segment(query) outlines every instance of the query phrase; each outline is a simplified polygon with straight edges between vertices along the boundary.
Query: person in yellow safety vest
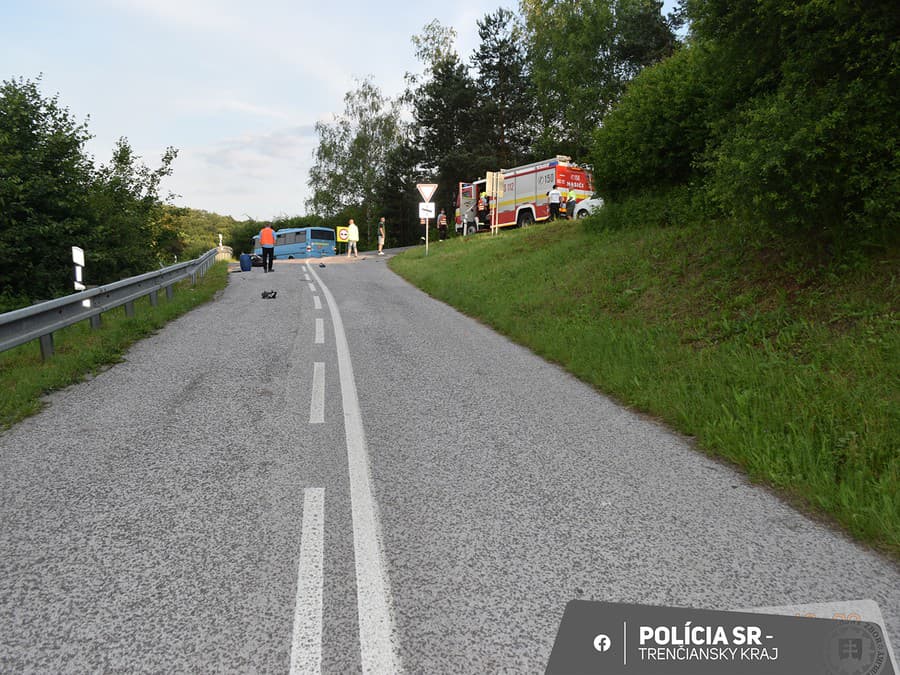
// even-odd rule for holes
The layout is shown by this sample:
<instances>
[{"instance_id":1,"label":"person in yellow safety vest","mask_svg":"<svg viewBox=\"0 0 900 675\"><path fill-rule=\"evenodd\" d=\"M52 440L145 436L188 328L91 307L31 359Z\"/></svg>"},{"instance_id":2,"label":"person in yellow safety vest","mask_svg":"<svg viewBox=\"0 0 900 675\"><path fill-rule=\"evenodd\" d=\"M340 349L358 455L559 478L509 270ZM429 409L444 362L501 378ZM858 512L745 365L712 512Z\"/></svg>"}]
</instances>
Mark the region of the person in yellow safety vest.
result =
<instances>
[{"instance_id":1,"label":"person in yellow safety vest","mask_svg":"<svg viewBox=\"0 0 900 675\"><path fill-rule=\"evenodd\" d=\"M567 194L567 201L566 208L567 216L570 220L574 218L574 210L577 199L577 195L576 191L574 187L570 187Z\"/></svg>"},{"instance_id":2,"label":"person in yellow safety vest","mask_svg":"<svg viewBox=\"0 0 900 675\"><path fill-rule=\"evenodd\" d=\"M264 272L273 272L274 250L276 239L275 232L271 225L267 223L261 230L259 234L259 242L261 247L263 264L262 265Z\"/></svg>"},{"instance_id":3,"label":"person in yellow safety vest","mask_svg":"<svg viewBox=\"0 0 900 675\"><path fill-rule=\"evenodd\" d=\"M350 257L352 252L353 257L358 257L358 242L360 237L358 227L355 223L354 219L349 219L348 224L348 242L347 257Z\"/></svg>"}]
</instances>

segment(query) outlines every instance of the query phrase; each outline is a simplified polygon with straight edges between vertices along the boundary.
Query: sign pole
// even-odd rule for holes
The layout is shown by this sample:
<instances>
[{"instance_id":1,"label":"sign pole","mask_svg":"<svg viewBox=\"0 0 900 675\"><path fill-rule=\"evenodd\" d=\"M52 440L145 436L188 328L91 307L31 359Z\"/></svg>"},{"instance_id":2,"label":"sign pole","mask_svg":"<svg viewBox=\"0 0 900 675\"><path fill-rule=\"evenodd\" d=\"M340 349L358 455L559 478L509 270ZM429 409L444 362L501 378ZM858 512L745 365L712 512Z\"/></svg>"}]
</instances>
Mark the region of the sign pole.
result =
<instances>
[{"instance_id":1,"label":"sign pole","mask_svg":"<svg viewBox=\"0 0 900 675\"><path fill-rule=\"evenodd\" d=\"M499 199L503 194L504 177L502 172L486 172L485 188L490 200L489 214L491 232L493 236L499 233Z\"/></svg>"}]
</instances>

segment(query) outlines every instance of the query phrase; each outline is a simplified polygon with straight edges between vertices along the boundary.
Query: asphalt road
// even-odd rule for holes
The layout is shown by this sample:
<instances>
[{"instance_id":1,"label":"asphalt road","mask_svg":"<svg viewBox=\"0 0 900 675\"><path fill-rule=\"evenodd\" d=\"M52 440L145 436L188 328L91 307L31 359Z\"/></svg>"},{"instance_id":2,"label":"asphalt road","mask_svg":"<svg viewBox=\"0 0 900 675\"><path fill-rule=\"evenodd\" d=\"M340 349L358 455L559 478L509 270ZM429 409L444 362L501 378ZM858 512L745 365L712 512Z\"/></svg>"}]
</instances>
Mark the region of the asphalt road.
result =
<instances>
[{"instance_id":1,"label":"asphalt road","mask_svg":"<svg viewBox=\"0 0 900 675\"><path fill-rule=\"evenodd\" d=\"M391 273L384 258L368 254L357 260L326 261L326 266L277 262L275 274L235 273L223 295L132 348L124 362L83 383L48 397L47 409L0 435L0 667L3 672L356 672L361 670L421 673L543 672L567 601L581 599L726 609L872 598L880 605L893 645L900 644L900 571L895 564L805 516L658 424L618 406L557 368L416 290Z\"/></svg>"}]
</instances>

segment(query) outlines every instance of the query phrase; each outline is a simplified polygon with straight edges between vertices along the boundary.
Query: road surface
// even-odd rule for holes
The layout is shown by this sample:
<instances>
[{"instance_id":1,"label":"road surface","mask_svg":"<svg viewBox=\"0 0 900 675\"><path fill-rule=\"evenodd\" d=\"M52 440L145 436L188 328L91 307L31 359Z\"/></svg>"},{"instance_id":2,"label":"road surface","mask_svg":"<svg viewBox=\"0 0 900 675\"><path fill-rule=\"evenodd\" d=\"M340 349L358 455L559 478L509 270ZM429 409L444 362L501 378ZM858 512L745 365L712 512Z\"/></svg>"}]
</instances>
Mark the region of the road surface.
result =
<instances>
[{"instance_id":1,"label":"road surface","mask_svg":"<svg viewBox=\"0 0 900 675\"><path fill-rule=\"evenodd\" d=\"M895 564L800 513L653 421L624 409L567 374L415 289L389 271L385 257L367 256L318 264L278 262L274 273L235 273L219 299L193 311L130 350L124 361L88 381L51 395L46 410L0 435L0 669L4 672L394 672L427 673L543 672L567 601L577 599L728 609L872 598L879 604L895 647L900 641L900 572ZM261 299L263 290L277 290L276 299Z\"/></svg>"}]
</instances>

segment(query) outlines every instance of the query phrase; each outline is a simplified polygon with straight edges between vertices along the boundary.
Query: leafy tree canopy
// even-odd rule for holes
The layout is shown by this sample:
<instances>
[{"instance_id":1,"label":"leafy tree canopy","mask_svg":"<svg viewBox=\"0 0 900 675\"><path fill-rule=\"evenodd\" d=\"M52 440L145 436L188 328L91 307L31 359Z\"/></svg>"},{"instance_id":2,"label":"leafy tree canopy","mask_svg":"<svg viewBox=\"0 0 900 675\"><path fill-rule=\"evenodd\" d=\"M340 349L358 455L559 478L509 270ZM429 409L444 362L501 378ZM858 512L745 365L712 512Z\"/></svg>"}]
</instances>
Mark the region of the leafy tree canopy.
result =
<instances>
[{"instance_id":1,"label":"leafy tree canopy","mask_svg":"<svg viewBox=\"0 0 900 675\"><path fill-rule=\"evenodd\" d=\"M86 122L76 122L55 96L46 98L39 90L40 79L33 81L19 78L0 83L0 259L15 262L0 269L1 306L6 310L73 291L71 248L78 245L86 251L85 281L92 284L106 283L154 268L179 246L172 232L166 229L158 218L162 199L158 195L160 180L169 173L177 151L169 147L158 170L145 167L123 137L116 145L110 162L96 169L84 146L90 137Z\"/></svg>"},{"instance_id":2,"label":"leafy tree canopy","mask_svg":"<svg viewBox=\"0 0 900 675\"><path fill-rule=\"evenodd\" d=\"M314 193L305 205L310 212L326 217L333 217L351 206L363 209L365 222L369 223L377 211L376 201L379 186L384 178L389 154L400 142L402 131L399 103L383 96L377 86L368 79L358 82L357 88L345 96L345 112L332 123L319 122L315 125L320 140L314 155L315 163L310 171L308 183Z\"/></svg>"},{"instance_id":3,"label":"leafy tree canopy","mask_svg":"<svg viewBox=\"0 0 900 675\"><path fill-rule=\"evenodd\" d=\"M85 123L76 122L56 97L45 98L39 90L39 81L16 79L0 84L0 259L10 262L0 269L0 286L4 308L28 303L31 299L48 299L71 287L71 246L84 241L89 231L86 196L91 182L92 167L84 151L84 145L90 137Z\"/></svg>"},{"instance_id":4,"label":"leafy tree canopy","mask_svg":"<svg viewBox=\"0 0 900 675\"><path fill-rule=\"evenodd\" d=\"M542 118L541 137L536 144L539 154L553 155L562 152L577 158L586 157L593 131L623 94L625 86L642 68L659 61L672 53L677 43L675 32L677 21L674 16L663 17L661 0L583 0L579 2L562 2L558 0L521 0L521 6L524 17L537 104Z\"/></svg>"}]
</instances>

